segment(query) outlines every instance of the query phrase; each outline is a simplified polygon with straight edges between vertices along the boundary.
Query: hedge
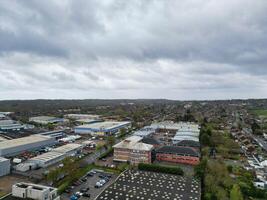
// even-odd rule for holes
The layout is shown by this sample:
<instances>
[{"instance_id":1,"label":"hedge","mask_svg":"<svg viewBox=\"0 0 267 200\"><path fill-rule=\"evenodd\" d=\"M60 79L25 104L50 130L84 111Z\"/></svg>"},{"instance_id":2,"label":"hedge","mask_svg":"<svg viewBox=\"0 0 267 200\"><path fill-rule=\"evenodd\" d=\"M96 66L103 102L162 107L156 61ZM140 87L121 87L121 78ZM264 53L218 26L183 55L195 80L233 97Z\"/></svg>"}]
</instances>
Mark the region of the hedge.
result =
<instances>
[{"instance_id":1,"label":"hedge","mask_svg":"<svg viewBox=\"0 0 267 200\"><path fill-rule=\"evenodd\" d=\"M179 167L169 166L164 166L156 164L147 164L141 163L138 165L138 169L140 170L156 172L167 173L169 174L182 175L184 174L183 170Z\"/></svg>"}]
</instances>

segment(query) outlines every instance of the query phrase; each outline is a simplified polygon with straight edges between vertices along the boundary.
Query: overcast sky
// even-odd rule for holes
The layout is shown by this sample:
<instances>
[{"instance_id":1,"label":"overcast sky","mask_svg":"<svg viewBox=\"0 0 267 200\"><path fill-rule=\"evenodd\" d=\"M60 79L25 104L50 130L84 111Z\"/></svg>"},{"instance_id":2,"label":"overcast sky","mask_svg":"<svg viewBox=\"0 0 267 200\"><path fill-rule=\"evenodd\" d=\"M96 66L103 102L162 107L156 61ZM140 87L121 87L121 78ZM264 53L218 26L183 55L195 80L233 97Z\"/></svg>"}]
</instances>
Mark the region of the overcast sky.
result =
<instances>
[{"instance_id":1,"label":"overcast sky","mask_svg":"<svg viewBox=\"0 0 267 200\"><path fill-rule=\"evenodd\" d=\"M186 0L182 1L174 0L116 0L72 0L47 0L43 1L35 0L1 0L0 8L0 99L70 98L74 99L109 98L151 98L188 99L267 98L267 0Z\"/></svg>"}]
</instances>

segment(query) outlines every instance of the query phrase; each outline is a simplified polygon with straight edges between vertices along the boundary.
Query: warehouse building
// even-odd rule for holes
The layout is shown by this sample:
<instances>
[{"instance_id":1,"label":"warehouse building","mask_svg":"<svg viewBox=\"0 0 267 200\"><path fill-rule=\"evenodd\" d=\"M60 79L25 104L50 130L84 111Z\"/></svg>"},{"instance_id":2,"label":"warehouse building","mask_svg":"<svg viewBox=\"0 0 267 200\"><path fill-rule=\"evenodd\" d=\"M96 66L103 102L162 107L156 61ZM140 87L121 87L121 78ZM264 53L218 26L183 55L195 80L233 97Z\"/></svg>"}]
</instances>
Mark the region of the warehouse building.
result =
<instances>
[{"instance_id":1,"label":"warehouse building","mask_svg":"<svg viewBox=\"0 0 267 200\"><path fill-rule=\"evenodd\" d=\"M8 175L10 172L10 160L2 157L0 157L0 177L3 176Z\"/></svg>"},{"instance_id":2,"label":"warehouse building","mask_svg":"<svg viewBox=\"0 0 267 200\"><path fill-rule=\"evenodd\" d=\"M162 121L164 122L160 122L152 124L151 127L156 129L156 132L165 132L174 133L174 134L178 131L186 131L199 132L199 128L198 124L191 122L183 122L175 123L171 121Z\"/></svg>"},{"instance_id":3,"label":"warehouse building","mask_svg":"<svg viewBox=\"0 0 267 200\"><path fill-rule=\"evenodd\" d=\"M107 135L114 134L118 132L122 129L129 129L127 128L131 127L131 122L126 121L122 122L108 121L104 121L106 122L101 122L90 124L83 125L75 127L74 130L76 134L85 134L98 135L102 136Z\"/></svg>"},{"instance_id":4,"label":"warehouse building","mask_svg":"<svg viewBox=\"0 0 267 200\"><path fill-rule=\"evenodd\" d=\"M65 158L65 155L62 153L57 152L53 151L52 151L40 155L30 159L28 162L29 163L35 163L33 164L39 167L47 167L56 163L59 162ZM30 168L27 170L31 170ZM18 167L17 169L19 170Z\"/></svg>"},{"instance_id":5,"label":"warehouse building","mask_svg":"<svg viewBox=\"0 0 267 200\"><path fill-rule=\"evenodd\" d=\"M114 150L114 161L126 162L130 162L131 164L146 163L151 163L151 153L153 149L153 145L143 143L142 141L142 137L136 136L132 136L128 138L113 146Z\"/></svg>"},{"instance_id":6,"label":"warehouse building","mask_svg":"<svg viewBox=\"0 0 267 200\"><path fill-rule=\"evenodd\" d=\"M57 194L57 190L56 188L40 185L29 183L25 183L21 182L23 183L17 183L12 186L12 193L11 198L12 196L15 200L17 196L18 199L24 199L43 200L59 200L60 198L61 197Z\"/></svg>"},{"instance_id":7,"label":"warehouse building","mask_svg":"<svg viewBox=\"0 0 267 200\"><path fill-rule=\"evenodd\" d=\"M45 124L56 123L61 123L65 121L63 118L60 118L48 116L36 116L38 117L33 117L29 118L30 123L31 122L34 122L40 124L47 125Z\"/></svg>"},{"instance_id":8,"label":"warehouse building","mask_svg":"<svg viewBox=\"0 0 267 200\"><path fill-rule=\"evenodd\" d=\"M70 156L74 156L82 150L82 145L78 144L67 144L62 146L61 146L52 150L52 151L42 154L30 159L27 161L16 166L16 170L21 171L26 171L34 169L38 167L40 167L44 168L57 163L61 161L65 158Z\"/></svg>"},{"instance_id":9,"label":"warehouse building","mask_svg":"<svg viewBox=\"0 0 267 200\"><path fill-rule=\"evenodd\" d=\"M136 136L144 137L148 137L154 134L155 133L155 129L149 126L145 127L143 127L143 128L139 130L134 132L133 135Z\"/></svg>"},{"instance_id":10,"label":"warehouse building","mask_svg":"<svg viewBox=\"0 0 267 200\"><path fill-rule=\"evenodd\" d=\"M12 130L12 131L24 129L25 128L24 125L23 125L16 121L12 120L0 120L0 130L5 131Z\"/></svg>"},{"instance_id":11,"label":"warehouse building","mask_svg":"<svg viewBox=\"0 0 267 200\"><path fill-rule=\"evenodd\" d=\"M36 134L37 135L33 135L25 137L9 140L4 141L0 142L0 156L14 156L30 150L36 149L47 146L50 146L56 143L56 140L53 138Z\"/></svg>"},{"instance_id":12,"label":"warehouse building","mask_svg":"<svg viewBox=\"0 0 267 200\"><path fill-rule=\"evenodd\" d=\"M70 156L77 153L80 153L82 149L82 145L81 144L69 143L71 144L67 144L54 149L52 151L60 153L62 153L66 156Z\"/></svg>"},{"instance_id":13,"label":"warehouse building","mask_svg":"<svg viewBox=\"0 0 267 200\"><path fill-rule=\"evenodd\" d=\"M184 123L180 125L182 126L177 130L177 131L175 135L172 139L173 144L176 144L184 140L190 141L190 140L195 142L199 142L199 138L200 130L198 125L194 123Z\"/></svg>"},{"instance_id":14,"label":"warehouse building","mask_svg":"<svg viewBox=\"0 0 267 200\"><path fill-rule=\"evenodd\" d=\"M65 137L66 135L64 132L64 130L54 130L56 131L51 131L47 132L39 133L41 135L48 136L53 138L58 139Z\"/></svg>"},{"instance_id":15,"label":"warehouse building","mask_svg":"<svg viewBox=\"0 0 267 200\"><path fill-rule=\"evenodd\" d=\"M103 120L99 119L80 119L75 121L78 122L80 124L91 124L99 122L103 122Z\"/></svg>"},{"instance_id":16,"label":"warehouse building","mask_svg":"<svg viewBox=\"0 0 267 200\"><path fill-rule=\"evenodd\" d=\"M199 152L192 148L188 147L169 146L163 146L156 150L156 159L159 161L163 161L177 163L193 165L197 165L199 163L200 157L200 156Z\"/></svg>"},{"instance_id":17,"label":"warehouse building","mask_svg":"<svg viewBox=\"0 0 267 200\"><path fill-rule=\"evenodd\" d=\"M75 120L90 119L100 119L100 116L99 115L85 114L68 114L64 115L64 118L74 119Z\"/></svg>"},{"instance_id":18,"label":"warehouse building","mask_svg":"<svg viewBox=\"0 0 267 200\"><path fill-rule=\"evenodd\" d=\"M67 144L60 147L54 149L50 152L45 153L30 159L29 162L34 163L36 163L38 167L47 167L54 164L59 162L65 158L67 157L76 155L76 153L80 152L82 149L82 145L78 144Z\"/></svg>"},{"instance_id":19,"label":"warehouse building","mask_svg":"<svg viewBox=\"0 0 267 200\"><path fill-rule=\"evenodd\" d=\"M175 144L183 140L190 140L194 141L199 142L199 132L198 134L191 132L181 132L179 131L172 139L173 144Z\"/></svg>"}]
</instances>

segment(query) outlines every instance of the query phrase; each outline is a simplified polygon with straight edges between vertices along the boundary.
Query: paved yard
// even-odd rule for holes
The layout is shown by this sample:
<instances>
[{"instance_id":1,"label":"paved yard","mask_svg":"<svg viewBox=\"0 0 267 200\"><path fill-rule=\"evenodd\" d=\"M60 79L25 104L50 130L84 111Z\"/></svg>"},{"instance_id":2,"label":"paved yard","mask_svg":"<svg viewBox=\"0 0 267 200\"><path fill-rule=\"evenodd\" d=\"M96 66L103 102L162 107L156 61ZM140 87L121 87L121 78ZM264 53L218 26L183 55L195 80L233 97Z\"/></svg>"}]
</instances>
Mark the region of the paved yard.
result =
<instances>
[{"instance_id":1,"label":"paved yard","mask_svg":"<svg viewBox=\"0 0 267 200\"><path fill-rule=\"evenodd\" d=\"M12 189L12 185L18 182L29 182L29 180L25 177L13 175L7 175L9 176L0 177L0 192L3 193L10 193Z\"/></svg>"}]
</instances>

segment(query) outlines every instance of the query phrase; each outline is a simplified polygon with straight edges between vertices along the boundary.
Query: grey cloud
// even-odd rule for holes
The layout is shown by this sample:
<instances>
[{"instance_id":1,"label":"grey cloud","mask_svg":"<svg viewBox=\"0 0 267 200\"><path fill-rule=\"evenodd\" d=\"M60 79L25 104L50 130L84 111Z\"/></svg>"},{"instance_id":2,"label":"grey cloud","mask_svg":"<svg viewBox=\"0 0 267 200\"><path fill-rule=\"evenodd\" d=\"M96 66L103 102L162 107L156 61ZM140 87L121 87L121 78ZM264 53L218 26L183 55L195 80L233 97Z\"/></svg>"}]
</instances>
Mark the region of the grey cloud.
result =
<instances>
[{"instance_id":1,"label":"grey cloud","mask_svg":"<svg viewBox=\"0 0 267 200\"><path fill-rule=\"evenodd\" d=\"M187 90L203 91L203 96L207 97L222 96L216 89L221 91L227 96L243 96L254 87L255 94L261 96L267 85L267 2L263 0L252 1L246 0L202 1L198 0L176 1L171 0L161 1L152 0L146 1L131 1L117 0L97 1L67 0L61 1L11 0L0 3L0 67L3 77L0 81L0 98L8 98L8 89L33 91L28 95L33 97L38 88L50 95L54 93L49 88L56 90L74 90L80 95L89 88L88 99L96 91L96 95L103 96L105 92L109 96L124 94L128 97L133 95L137 98L145 96L158 98L156 90L165 97L174 98L173 91L177 94L175 98L191 97L200 98L199 94L194 95ZM68 96L66 91L63 97Z\"/></svg>"}]
</instances>

